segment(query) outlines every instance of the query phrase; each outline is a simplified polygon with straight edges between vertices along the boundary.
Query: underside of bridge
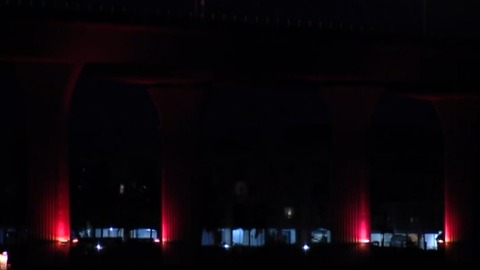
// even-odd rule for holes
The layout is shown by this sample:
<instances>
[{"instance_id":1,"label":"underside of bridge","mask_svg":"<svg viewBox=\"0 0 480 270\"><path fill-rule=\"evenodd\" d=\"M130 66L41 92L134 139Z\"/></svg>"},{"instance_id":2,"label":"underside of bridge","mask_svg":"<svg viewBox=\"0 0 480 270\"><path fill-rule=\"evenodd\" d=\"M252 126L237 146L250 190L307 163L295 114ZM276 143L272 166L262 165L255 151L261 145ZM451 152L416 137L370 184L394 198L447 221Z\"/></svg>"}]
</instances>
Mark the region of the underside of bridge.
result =
<instances>
[{"instance_id":1,"label":"underside of bridge","mask_svg":"<svg viewBox=\"0 0 480 270\"><path fill-rule=\"evenodd\" d=\"M210 6L221 5L216 1L191 1L196 3L192 8L190 17L174 16L147 24L120 20L118 15L110 21L101 21L101 12L86 19L65 19L60 17L30 16L21 7L3 6L21 12L22 16L3 16L0 20L0 60L13 68L20 87L27 95L29 147L29 169L30 231L34 239L52 241L69 241L70 235L68 156L66 142L67 121L71 97L78 77L82 76L145 86L157 108L163 131L161 203L161 239L166 243L193 241L198 225L195 216L195 185L196 141L192 136L197 110L204 98L205 86L232 85L268 85L285 83L314 86L324 93L332 118L333 157L330 187L333 191L331 205L336 211L332 218L333 241L340 244L369 242L370 234L369 174L367 170L365 152L366 130L372 113L381 94L389 91L399 95L431 101L438 110L445 136L445 242L450 243L469 242L476 238L472 210L474 190L471 146L476 140L470 136L477 109L474 102L477 83L478 40L462 37L449 38L422 32L425 27L420 17L420 34L400 31L354 31L358 25L321 24L317 21L285 19L276 24L266 21L267 16L232 17L228 12L208 12ZM80 14L81 9L71 8L68 14Z\"/></svg>"}]
</instances>

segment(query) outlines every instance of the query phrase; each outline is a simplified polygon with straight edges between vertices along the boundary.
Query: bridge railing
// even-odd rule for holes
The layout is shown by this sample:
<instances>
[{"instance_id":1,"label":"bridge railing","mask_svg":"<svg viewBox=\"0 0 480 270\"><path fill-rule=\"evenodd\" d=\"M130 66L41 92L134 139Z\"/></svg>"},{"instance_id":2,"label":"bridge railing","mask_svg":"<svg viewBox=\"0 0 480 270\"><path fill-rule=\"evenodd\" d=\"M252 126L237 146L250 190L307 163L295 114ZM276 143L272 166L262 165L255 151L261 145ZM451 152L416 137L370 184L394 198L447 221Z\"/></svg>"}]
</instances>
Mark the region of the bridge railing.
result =
<instances>
[{"instance_id":1,"label":"bridge railing","mask_svg":"<svg viewBox=\"0 0 480 270\"><path fill-rule=\"evenodd\" d=\"M208 13L226 14L227 16L248 17L255 20L284 21L289 20L292 25L298 24L307 26L316 25L338 25L342 24L346 28L352 27L357 28L383 25L389 28L400 28L412 30L421 26L422 18L422 1L400 0L338 0L332 1L298 0L265 0L261 1L247 0L233 0L229 1L217 0L208 0L204 9Z\"/></svg>"},{"instance_id":2,"label":"bridge railing","mask_svg":"<svg viewBox=\"0 0 480 270\"><path fill-rule=\"evenodd\" d=\"M42 12L53 11L61 12L72 11L82 14L87 14L90 12L99 12L107 15L110 14L126 15L131 14L145 14L168 10L178 12L193 12L196 0L0 0L0 7L28 11Z\"/></svg>"},{"instance_id":3,"label":"bridge railing","mask_svg":"<svg viewBox=\"0 0 480 270\"><path fill-rule=\"evenodd\" d=\"M174 18L179 19L188 18L216 22L231 22L305 27L331 28L339 30L360 31L375 29L383 31L389 31L415 33L435 33L441 35L477 35L477 30L480 25L480 1L466 0L0 0L0 8L5 10L12 9L50 15L52 12L73 14L78 19L86 18L93 15L104 20L112 18L119 20L125 19L152 22L166 18Z\"/></svg>"}]
</instances>

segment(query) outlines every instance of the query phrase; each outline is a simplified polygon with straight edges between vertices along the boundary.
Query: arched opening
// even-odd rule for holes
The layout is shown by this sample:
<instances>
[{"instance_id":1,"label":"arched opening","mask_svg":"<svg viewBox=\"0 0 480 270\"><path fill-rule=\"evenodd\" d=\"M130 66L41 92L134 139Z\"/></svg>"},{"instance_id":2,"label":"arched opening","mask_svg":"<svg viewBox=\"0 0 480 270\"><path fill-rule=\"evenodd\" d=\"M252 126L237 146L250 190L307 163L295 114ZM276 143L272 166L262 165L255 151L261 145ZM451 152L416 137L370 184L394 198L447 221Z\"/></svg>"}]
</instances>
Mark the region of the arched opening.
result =
<instances>
[{"instance_id":1,"label":"arched opening","mask_svg":"<svg viewBox=\"0 0 480 270\"><path fill-rule=\"evenodd\" d=\"M160 133L158 115L146 89L138 86L85 77L82 77L73 96L70 118L69 137L70 141L71 209L72 229L75 237L89 239L113 239L124 241L149 239L153 242L157 237L159 225L160 202L159 198L160 182L159 168L160 148Z\"/></svg>"},{"instance_id":2,"label":"arched opening","mask_svg":"<svg viewBox=\"0 0 480 270\"><path fill-rule=\"evenodd\" d=\"M443 142L441 126L435 109L430 102L397 96L391 93L386 93L379 103L374 116L372 130L370 160L372 176L371 181L372 221L372 241L381 246L402 246L413 245L423 249L436 249L436 237L443 227Z\"/></svg>"},{"instance_id":3,"label":"arched opening","mask_svg":"<svg viewBox=\"0 0 480 270\"><path fill-rule=\"evenodd\" d=\"M221 85L212 90L207 100L202 127L203 147L202 170L204 207L202 213L203 231L202 244L220 246L228 245L257 246L285 243L299 245L312 242L316 229L327 225L328 207L328 158L330 131L321 96L317 89L308 85L283 83L268 86L243 84L239 85Z\"/></svg>"}]
</instances>

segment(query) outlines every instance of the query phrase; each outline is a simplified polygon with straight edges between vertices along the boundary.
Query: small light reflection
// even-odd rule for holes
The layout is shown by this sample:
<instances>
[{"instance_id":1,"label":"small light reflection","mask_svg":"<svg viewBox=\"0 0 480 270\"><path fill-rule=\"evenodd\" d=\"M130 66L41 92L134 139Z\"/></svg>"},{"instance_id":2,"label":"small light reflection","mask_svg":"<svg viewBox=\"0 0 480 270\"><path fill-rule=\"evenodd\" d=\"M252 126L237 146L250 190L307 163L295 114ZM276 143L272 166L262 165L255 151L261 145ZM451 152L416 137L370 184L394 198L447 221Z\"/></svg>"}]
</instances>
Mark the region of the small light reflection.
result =
<instances>
[{"instance_id":1,"label":"small light reflection","mask_svg":"<svg viewBox=\"0 0 480 270\"><path fill-rule=\"evenodd\" d=\"M58 241L62 243L68 243L68 239L64 238L60 238Z\"/></svg>"},{"instance_id":2,"label":"small light reflection","mask_svg":"<svg viewBox=\"0 0 480 270\"><path fill-rule=\"evenodd\" d=\"M294 214L294 210L293 207L285 207L284 212L286 218L288 219L292 219Z\"/></svg>"}]
</instances>

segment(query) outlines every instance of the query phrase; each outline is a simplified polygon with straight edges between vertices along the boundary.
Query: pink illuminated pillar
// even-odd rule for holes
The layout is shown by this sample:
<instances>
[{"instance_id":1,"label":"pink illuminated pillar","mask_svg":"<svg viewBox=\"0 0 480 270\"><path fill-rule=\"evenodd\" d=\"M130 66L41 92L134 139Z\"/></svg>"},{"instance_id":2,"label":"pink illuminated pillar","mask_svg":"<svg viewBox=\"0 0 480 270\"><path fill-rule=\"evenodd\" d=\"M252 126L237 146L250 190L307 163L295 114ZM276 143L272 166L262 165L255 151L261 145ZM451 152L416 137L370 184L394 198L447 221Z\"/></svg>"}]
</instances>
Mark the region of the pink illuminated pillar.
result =
<instances>
[{"instance_id":1,"label":"pink illuminated pillar","mask_svg":"<svg viewBox=\"0 0 480 270\"><path fill-rule=\"evenodd\" d=\"M31 237L36 240L51 241L67 241L70 237L70 212L67 131L67 121L71 96L82 67L78 65L43 63L23 63L16 66L17 81L24 91L26 99L28 166L29 232Z\"/></svg>"},{"instance_id":2,"label":"pink illuminated pillar","mask_svg":"<svg viewBox=\"0 0 480 270\"><path fill-rule=\"evenodd\" d=\"M443 127L445 144L444 163L445 172L444 197L444 218L445 240L447 245L458 244L466 244L473 243L476 238L474 228L474 208L475 206L473 194L474 184L474 144L476 139L473 128L474 124L479 108L479 103L475 100L471 100L464 98L457 99L439 99L433 100L441 120Z\"/></svg>"},{"instance_id":3,"label":"pink illuminated pillar","mask_svg":"<svg viewBox=\"0 0 480 270\"><path fill-rule=\"evenodd\" d=\"M369 187L367 163L367 128L381 91L377 89L357 87L359 88L326 88L324 95L332 116L332 173L330 189L331 203L331 221L332 239L335 244L361 243L370 241L370 220Z\"/></svg>"},{"instance_id":4,"label":"pink illuminated pillar","mask_svg":"<svg viewBox=\"0 0 480 270\"><path fill-rule=\"evenodd\" d=\"M161 196L161 234L162 242L167 244L190 243L200 242L200 238L196 240L196 221L195 216L198 212L194 207L196 203L194 190L197 183L196 167L198 163L197 139L198 109L204 94L203 89L186 87L171 87L150 89L149 91L158 111L160 120L162 141L162 156L161 167L162 171Z\"/></svg>"}]
</instances>

